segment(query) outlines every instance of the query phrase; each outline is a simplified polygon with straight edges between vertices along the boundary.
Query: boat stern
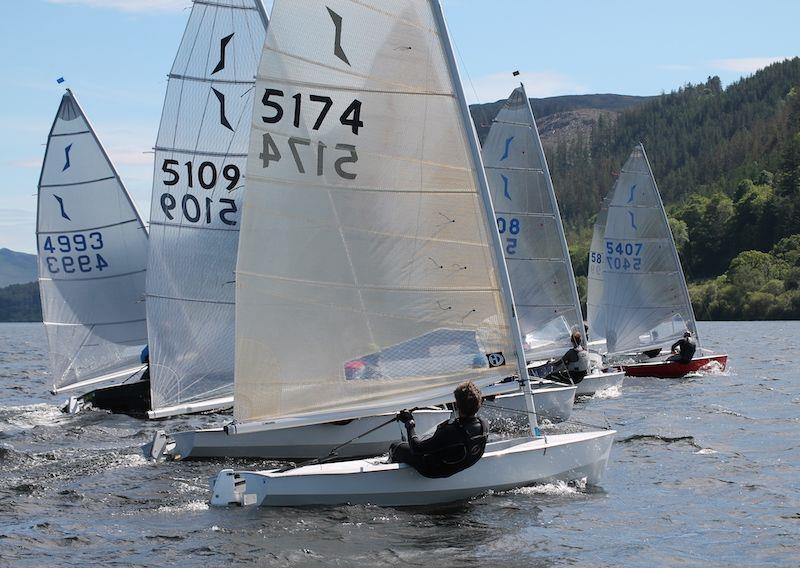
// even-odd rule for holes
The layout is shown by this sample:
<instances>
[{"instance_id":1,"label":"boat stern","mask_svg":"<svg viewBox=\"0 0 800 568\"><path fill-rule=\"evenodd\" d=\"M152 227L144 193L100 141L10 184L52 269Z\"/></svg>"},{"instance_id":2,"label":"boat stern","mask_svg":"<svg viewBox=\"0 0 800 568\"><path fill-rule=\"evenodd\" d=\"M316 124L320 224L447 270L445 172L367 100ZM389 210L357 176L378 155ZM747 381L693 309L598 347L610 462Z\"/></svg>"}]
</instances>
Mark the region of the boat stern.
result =
<instances>
[{"instance_id":1,"label":"boat stern","mask_svg":"<svg viewBox=\"0 0 800 568\"><path fill-rule=\"evenodd\" d=\"M214 506L228 506L232 505L247 506L258 505L263 498L256 493L248 493L247 478L249 474L236 472L231 469L224 469L215 476L210 479L212 495L210 504Z\"/></svg>"}]
</instances>

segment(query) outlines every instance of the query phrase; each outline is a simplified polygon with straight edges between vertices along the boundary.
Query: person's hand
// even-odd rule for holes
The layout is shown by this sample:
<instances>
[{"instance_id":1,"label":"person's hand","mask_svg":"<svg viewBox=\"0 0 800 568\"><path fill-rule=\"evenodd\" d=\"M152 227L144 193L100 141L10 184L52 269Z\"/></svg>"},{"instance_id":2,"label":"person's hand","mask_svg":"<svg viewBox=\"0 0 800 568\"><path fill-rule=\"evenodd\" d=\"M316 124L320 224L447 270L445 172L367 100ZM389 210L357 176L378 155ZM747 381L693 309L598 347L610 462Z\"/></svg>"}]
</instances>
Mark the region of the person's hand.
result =
<instances>
[{"instance_id":1,"label":"person's hand","mask_svg":"<svg viewBox=\"0 0 800 568\"><path fill-rule=\"evenodd\" d=\"M397 416L397 420L406 424L409 422L413 421L413 416L411 412L405 409L404 408Z\"/></svg>"}]
</instances>

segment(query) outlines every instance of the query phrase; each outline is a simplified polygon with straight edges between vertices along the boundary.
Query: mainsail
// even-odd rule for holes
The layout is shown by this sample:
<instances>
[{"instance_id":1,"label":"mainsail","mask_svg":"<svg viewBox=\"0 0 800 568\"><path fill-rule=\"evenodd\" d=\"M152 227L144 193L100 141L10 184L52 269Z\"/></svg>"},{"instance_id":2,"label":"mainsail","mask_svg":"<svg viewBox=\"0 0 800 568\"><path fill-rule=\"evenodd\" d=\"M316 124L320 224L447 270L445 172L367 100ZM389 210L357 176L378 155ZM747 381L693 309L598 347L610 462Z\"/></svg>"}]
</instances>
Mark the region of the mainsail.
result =
<instances>
[{"instance_id":1,"label":"mainsail","mask_svg":"<svg viewBox=\"0 0 800 568\"><path fill-rule=\"evenodd\" d=\"M248 186L240 239L236 283L236 325L235 432L356 417L413 406L415 402L449 394L456 383L469 379L487 383L517 373L519 341L491 207L477 145L437 0L390 2L362 0L276 0L259 69L247 167Z\"/></svg>"},{"instance_id":2,"label":"mainsail","mask_svg":"<svg viewBox=\"0 0 800 568\"><path fill-rule=\"evenodd\" d=\"M601 209L597 216L593 229L593 234L589 253L587 281L587 305L588 341L593 343L605 341L605 333L606 329L604 295L603 297L604 267L603 259L605 255L605 234L608 212L608 198L602 201Z\"/></svg>"},{"instance_id":3,"label":"mainsail","mask_svg":"<svg viewBox=\"0 0 800 568\"><path fill-rule=\"evenodd\" d=\"M643 145L637 145L622 169L610 199L604 241L604 274L603 293L605 308L605 335L609 353L637 352L666 345L681 337L686 328L696 334L695 320L680 262L660 196Z\"/></svg>"},{"instance_id":4,"label":"mainsail","mask_svg":"<svg viewBox=\"0 0 800 568\"><path fill-rule=\"evenodd\" d=\"M195 1L170 74L156 149L150 228L151 234L147 286L147 309L150 346L152 417L161 416L231 404L233 385L234 324L234 275L245 181L244 169L253 99L254 78L266 31L266 16L260 0L216 0L212 2Z\"/></svg>"},{"instance_id":5,"label":"mainsail","mask_svg":"<svg viewBox=\"0 0 800 568\"><path fill-rule=\"evenodd\" d=\"M523 86L514 91L495 119L483 147L483 158L509 272L526 355L530 359L542 359L561 354L571 346L570 333L583 328L579 299L554 189L531 107Z\"/></svg>"},{"instance_id":6,"label":"mainsail","mask_svg":"<svg viewBox=\"0 0 800 568\"><path fill-rule=\"evenodd\" d=\"M62 99L49 136L38 187L37 231L39 281L44 323L50 352L50 369L54 392L80 388L106 381L128 379L142 368L138 358L146 340L144 292L147 251L147 233L141 218L111 161L72 92L68 90Z\"/></svg>"}]
</instances>

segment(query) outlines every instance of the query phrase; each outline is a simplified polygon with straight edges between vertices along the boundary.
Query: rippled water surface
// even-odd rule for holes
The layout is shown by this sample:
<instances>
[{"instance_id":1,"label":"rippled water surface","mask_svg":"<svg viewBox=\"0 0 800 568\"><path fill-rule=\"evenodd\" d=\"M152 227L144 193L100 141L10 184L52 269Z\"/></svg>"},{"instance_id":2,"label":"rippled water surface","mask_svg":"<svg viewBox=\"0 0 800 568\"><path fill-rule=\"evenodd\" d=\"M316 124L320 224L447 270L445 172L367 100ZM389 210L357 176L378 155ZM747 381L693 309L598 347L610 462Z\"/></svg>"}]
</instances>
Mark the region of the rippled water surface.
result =
<instances>
[{"instance_id":1,"label":"rippled water surface","mask_svg":"<svg viewBox=\"0 0 800 568\"><path fill-rule=\"evenodd\" d=\"M96 412L67 417L58 411L59 398L48 395L45 340L40 324L0 324L0 564L6 566L166 565L173 562L188 566L254 563L265 565L369 566L373 565L506 566L800 565L800 374L794 361L800 330L799 322L763 322L755 323L706 323L699 325L705 346L731 353L728 373L685 380L627 379L621 393L579 403L572 417L601 424L605 418L619 431L602 487L550 485L485 496L453 506L410 510L361 506L302 509L208 508L208 479L227 462L150 464L138 452L155 429L175 430L213 423L218 417L192 417L152 423Z\"/></svg>"}]
</instances>

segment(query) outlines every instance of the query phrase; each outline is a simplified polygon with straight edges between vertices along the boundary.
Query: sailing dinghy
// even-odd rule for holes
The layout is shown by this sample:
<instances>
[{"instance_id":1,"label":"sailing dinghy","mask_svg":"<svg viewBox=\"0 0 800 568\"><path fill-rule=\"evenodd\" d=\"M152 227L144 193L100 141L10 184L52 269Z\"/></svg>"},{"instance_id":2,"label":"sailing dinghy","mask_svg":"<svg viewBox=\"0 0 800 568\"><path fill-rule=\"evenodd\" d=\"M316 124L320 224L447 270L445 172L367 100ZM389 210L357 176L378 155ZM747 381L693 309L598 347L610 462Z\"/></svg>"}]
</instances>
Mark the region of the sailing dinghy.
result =
<instances>
[{"instance_id":1,"label":"sailing dinghy","mask_svg":"<svg viewBox=\"0 0 800 568\"><path fill-rule=\"evenodd\" d=\"M149 418L156 418L232 407L234 334L234 274L245 180L244 167L254 93L254 78L266 32L267 17L261 0L194 1L183 37L170 72L156 146L150 228L150 251L146 288L152 403Z\"/></svg>"},{"instance_id":2,"label":"sailing dinghy","mask_svg":"<svg viewBox=\"0 0 800 568\"><path fill-rule=\"evenodd\" d=\"M456 384L469 379L484 387L516 373L526 377L526 366L509 282L481 158L438 0L404 0L391 3L359 0L276 0L260 65L247 166L248 188L241 229L236 284L235 420L227 429L230 435L355 418L412 407L419 401L449 396ZM614 431L527 437L490 443L483 458L472 467L447 479L426 479L408 466L372 459L257 472L224 470L214 479L211 503L274 506L355 503L420 505L464 499L488 490L502 490L548 480L585 478L595 484L605 469ZM429 349L433 334L451 334L458 349ZM382 352L406 350L406 365L382 360ZM356 373L352 361L370 362ZM532 433L537 433L535 417L530 413ZM524 397L531 412L532 397Z\"/></svg>"},{"instance_id":3,"label":"sailing dinghy","mask_svg":"<svg viewBox=\"0 0 800 568\"><path fill-rule=\"evenodd\" d=\"M88 391L102 384L110 385L71 399L70 410L74 411L84 403L124 413L143 414L149 405L148 383L139 379L144 368L139 356L147 341L144 296L148 235L138 211L116 170L74 94L68 89L63 96L49 135L38 187L37 228L39 282L44 324L49 348L49 362L53 393Z\"/></svg>"},{"instance_id":4,"label":"sailing dinghy","mask_svg":"<svg viewBox=\"0 0 800 568\"><path fill-rule=\"evenodd\" d=\"M602 253L598 252L602 266L602 304L590 304L590 318L596 330L599 325L605 338L609 357L627 358L671 346L687 330L691 332L700 346L696 323L684 275L660 195L643 145L639 144L633 150L622 170L609 197ZM622 365L628 375L670 378L682 377L708 366L725 369L728 355L707 354L696 357L688 364L660 360Z\"/></svg>"},{"instance_id":5,"label":"sailing dinghy","mask_svg":"<svg viewBox=\"0 0 800 568\"><path fill-rule=\"evenodd\" d=\"M509 273L525 349L525 355L530 364L531 373L543 377L552 371L553 365L545 363L554 358L560 358L571 346L571 333L576 330L583 332L583 318L574 274L555 192L533 112L523 84L513 92L494 120L483 148L483 159ZM604 370L601 365L593 364L587 376L576 385L578 397L622 385L624 373L619 369Z\"/></svg>"}]
</instances>

